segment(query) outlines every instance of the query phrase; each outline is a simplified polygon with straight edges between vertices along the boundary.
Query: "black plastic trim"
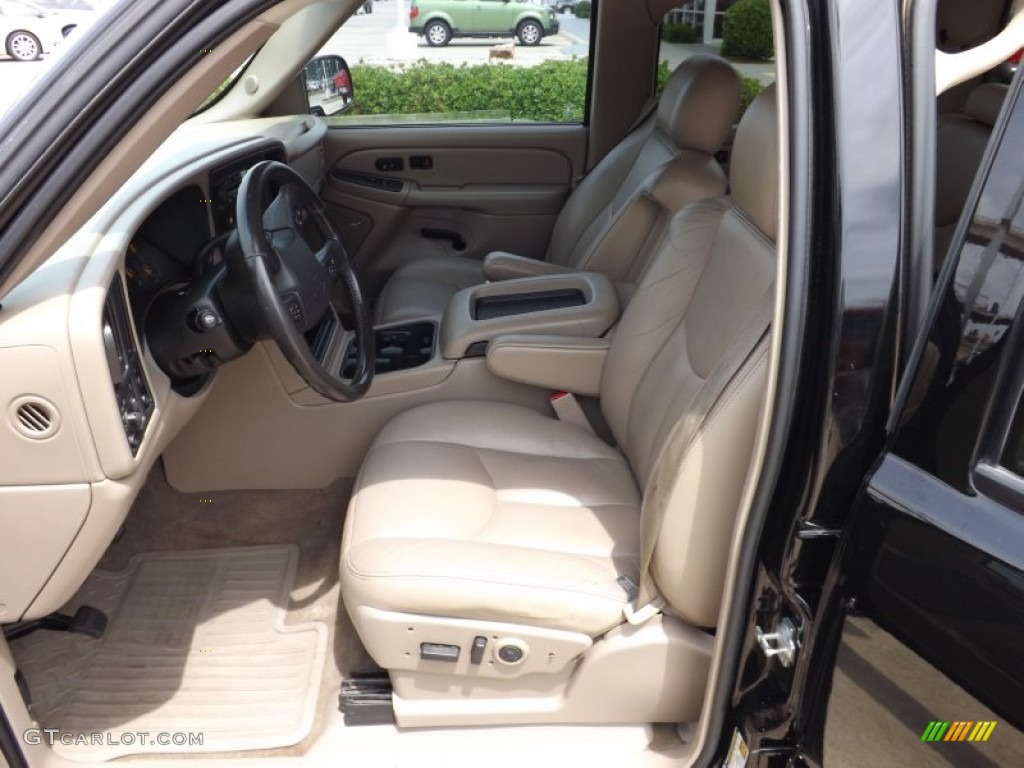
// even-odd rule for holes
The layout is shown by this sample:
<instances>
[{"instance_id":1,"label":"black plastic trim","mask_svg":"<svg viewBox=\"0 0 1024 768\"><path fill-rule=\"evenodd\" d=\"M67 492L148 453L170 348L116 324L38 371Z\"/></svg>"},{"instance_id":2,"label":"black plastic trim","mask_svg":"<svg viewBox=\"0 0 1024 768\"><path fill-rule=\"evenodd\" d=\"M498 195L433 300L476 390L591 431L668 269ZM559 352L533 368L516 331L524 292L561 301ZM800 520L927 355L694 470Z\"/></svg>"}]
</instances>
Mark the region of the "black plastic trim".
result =
<instances>
[{"instance_id":1,"label":"black plastic trim","mask_svg":"<svg viewBox=\"0 0 1024 768\"><path fill-rule=\"evenodd\" d=\"M4 711L0 708L0 752L10 768L28 768L28 763L17 736L10 723Z\"/></svg>"}]
</instances>

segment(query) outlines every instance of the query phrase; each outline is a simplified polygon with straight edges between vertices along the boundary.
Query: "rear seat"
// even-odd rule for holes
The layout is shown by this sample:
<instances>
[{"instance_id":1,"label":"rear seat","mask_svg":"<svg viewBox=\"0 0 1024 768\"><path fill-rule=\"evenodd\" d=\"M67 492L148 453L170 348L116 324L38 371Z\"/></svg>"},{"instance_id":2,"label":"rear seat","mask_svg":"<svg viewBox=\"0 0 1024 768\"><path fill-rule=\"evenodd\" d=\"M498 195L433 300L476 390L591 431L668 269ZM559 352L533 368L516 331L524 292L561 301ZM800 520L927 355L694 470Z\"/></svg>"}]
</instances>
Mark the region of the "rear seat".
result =
<instances>
[{"instance_id":1,"label":"rear seat","mask_svg":"<svg viewBox=\"0 0 1024 768\"><path fill-rule=\"evenodd\" d=\"M985 83L976 87L969 95L961 112L939 115L937 122L936 147L937 151L936 174L935 231L935 270L939 269L944 261L954 232L961 215L1009 86L995 83Z\"/></svg>"}]
</instances>

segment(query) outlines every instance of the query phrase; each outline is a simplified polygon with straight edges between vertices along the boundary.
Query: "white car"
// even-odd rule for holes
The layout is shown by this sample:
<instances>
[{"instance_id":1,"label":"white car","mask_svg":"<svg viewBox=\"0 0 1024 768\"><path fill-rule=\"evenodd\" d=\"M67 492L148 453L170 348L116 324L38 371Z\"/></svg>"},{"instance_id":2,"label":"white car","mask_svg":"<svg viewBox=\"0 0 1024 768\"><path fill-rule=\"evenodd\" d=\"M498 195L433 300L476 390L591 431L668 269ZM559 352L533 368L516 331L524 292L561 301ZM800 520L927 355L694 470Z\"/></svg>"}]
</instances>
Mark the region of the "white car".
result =
<instances>
[{"instance_id":1,"label":"white car","mask_svg":"<svg viewBox=\"0 0 1024 768\"><path fill-rule=\"evenodd\" d=\"M43 12L51 16L59 27L64 38L68 37L74 30L83 28L89 25L99 14L94 4L83 0L31 0L31 4Z\"/></svg>"},{"instance_id":2,"label":"white car","mask_svg":"<svg viewBox=\"0 0 1024 768\"><path fill-rule=\"evenodd\" d=\"M44 53L50 53L61 43L63 36L58 17L32 4L15 0L0 0L0 38L4 43L4 50L8 56L21 61L29 61L37 59Z\"/></svg>"}]
</instances>

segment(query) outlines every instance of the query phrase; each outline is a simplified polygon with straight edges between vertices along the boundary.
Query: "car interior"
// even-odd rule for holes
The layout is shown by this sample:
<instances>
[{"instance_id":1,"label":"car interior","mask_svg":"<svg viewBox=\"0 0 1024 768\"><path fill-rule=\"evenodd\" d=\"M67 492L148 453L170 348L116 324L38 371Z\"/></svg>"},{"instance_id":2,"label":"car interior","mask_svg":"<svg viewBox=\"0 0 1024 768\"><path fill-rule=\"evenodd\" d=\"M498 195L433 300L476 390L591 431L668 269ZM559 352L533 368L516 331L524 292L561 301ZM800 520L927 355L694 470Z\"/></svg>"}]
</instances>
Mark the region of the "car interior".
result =
<instances>
[{"instance_id":1,"label":"car interior","mask_svg":"<svg viewBox=\"0 0 1024 768\"><path fill-rule=\"evenodd\" d=\"M742 85L734 67L715 55L692 55L655 91L659 23L674 2L602 2L594 23L589 114L583 125L530 123L337 126L309 113L302 70L361 0L281 0L220 44L163 93L52 220L0 293L0 608L0 705L16 732L55 728L72 738L23 746L33 766L113 761L298 764L476 765L572 764L680 765L700 750L735 563L760 473L777 378L779 331L786 300L791 157L812 148L790 145L786 44L780 8L773 2L776 78L738 116ZM1006 93L1024 2L941 0L937 13L936 181L934 270L940 269ZM196 108L224 81L231 85L201 111Z\"/></svg>"}]
</instances>

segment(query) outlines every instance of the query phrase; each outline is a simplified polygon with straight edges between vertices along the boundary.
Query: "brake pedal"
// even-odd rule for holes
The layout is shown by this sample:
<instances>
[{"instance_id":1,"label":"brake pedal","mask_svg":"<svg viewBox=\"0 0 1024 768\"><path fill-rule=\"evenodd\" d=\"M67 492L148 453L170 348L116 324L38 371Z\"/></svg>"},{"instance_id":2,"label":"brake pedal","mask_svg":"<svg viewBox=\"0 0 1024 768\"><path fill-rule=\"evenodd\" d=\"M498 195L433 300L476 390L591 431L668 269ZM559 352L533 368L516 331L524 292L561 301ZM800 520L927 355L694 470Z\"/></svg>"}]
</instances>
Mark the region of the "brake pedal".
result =
<instances>
[{"instance_id":1,"label":"brake pedal","mask_svg":"<svg viewBox=\"0 0 1024 768\"><path fill-rule=\"evenodd\" d=\"M392 686L387 674L382 672L357 673L342 681L339 697L339 707L344 716L345 726L391 724L395 722L392 699Z\"/></svg>"},{"instance_id":2,"label":"brake pedal","mask_svg":"<svg viewBox=\"0 0 1024 768\"><path fill-rule=\"evenodd\" d=\"M78 634L83 634L98 639L103 637L109 622L107 615L102 611L91 606L81 605L71 619L70 625L66 631Z\"/></svg>"},{"instance_id":3,"label":"brake pedal","mask_svg":"<svg viewBox=\"0 0 1024 768\"><path fill-rule=\"evenodd\" d=\"M88 605L84 605L79 607L73 616L59 613L53 613L43 618L6 626L3 631L5 639L12 640L25 636L39 630L67 632L86 635L98 639L102 637L108 625L108 618L106 614L98 609Z\"/></svg>"}]
</instances>

